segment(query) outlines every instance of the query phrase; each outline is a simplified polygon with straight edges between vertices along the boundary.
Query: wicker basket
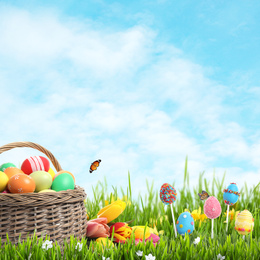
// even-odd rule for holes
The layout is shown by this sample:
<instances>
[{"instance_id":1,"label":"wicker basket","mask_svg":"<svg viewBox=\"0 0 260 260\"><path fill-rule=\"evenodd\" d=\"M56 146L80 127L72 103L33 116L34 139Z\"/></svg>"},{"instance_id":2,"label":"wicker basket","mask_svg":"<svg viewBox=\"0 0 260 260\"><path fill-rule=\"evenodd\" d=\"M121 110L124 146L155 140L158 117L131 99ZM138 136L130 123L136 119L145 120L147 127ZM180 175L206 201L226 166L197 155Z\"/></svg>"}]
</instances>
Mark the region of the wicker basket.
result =
<instances>
[{"instance_id":1,"label":"wicker basket","mask_svg":"<svg viewBox=\"0 0 260 260\"><path fill-rule=\"evenodd\" d=\"M19 237L20 236L22 240L34 234L38 237L48 235L53 240L62 243L64 239L68 238L72 235L76 238L81 239L86 233L87 222L86 215L86 211L84 203L86 196L84 189L76 185L74 190L70 190L57 192L39 193L9 194L11 193L0 193L0 235L2 243L7 241L7 234L10 242L18 243ZM30 147L38 150L45 154L51 161L57 171L62 170L61 166L51 152L39 145L31 142L14 142L0 147L0 154L11 149L18 147Z\"/></svg>"}]
</instances>

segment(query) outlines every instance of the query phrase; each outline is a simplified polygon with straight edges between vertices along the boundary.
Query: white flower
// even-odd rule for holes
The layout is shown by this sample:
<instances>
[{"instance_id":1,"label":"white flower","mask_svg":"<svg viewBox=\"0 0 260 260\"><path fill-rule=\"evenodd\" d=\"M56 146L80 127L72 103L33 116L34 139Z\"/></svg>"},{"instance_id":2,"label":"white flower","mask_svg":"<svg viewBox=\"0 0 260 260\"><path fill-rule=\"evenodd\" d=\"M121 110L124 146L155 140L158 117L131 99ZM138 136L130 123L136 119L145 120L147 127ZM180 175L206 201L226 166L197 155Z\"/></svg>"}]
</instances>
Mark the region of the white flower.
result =
<instances>
[{"instance_id":1,"label":"white flower","mask_svg":"<svg viewBox=\"0 0 260 260\"><path fill-rule=\"evenodd\" d=\"M218 259L222 260L225 259L225 256L223 256L219 253L217 256L217 260Z\"/></svg>"},{"instance_id":2,"label":"white flower","mask_svg":"<svg viewBox=\"0 0 260 260\"><path fill-rule=\"evenodd\" d=\"M28 260L30 260L30 259L32 255L31 252L28 257Z\"/></svg>"},{"instance_id":3,"label":"white flower","mask_svg":"<svg viewBox=\"0 0 260 260\"><path fill-rule=\"evenodd\" d=\"M200 237L197 237L194 241L193 243L196 245L197 244L200 242Z\"/></svg>"},{"instance_id":4,"label":"white flower","mask_svg":"<svg viewBox=\"0 0 260 260\"><path fill-rule=\"evenodd\" d=\"M157 258L151 254L150 253L147 257L145 254L145 259L148 260L155 260Z\"/></svg>"},{"instance_id":5,"label":"white flower","mask_svg":"<svg viewBox=\"0 0 260 260\"><path fill-rule=\"evenodd\" d=\"M102 255L102 260L110 260L109 256L108 258L107 258L103 256Z\"/></svg>"},{"instance_id":6,"label":"white flower","mask_svg":"<svg viewBox=\"0 0 260 260\"><path fill-rule=\"evenodd\" d=\"M143 254L143 252L139 250L136 252L137 257L138 256L142 256Z\"/></svg>"},{"instance_id":7,"label":"white flower","mask_svg":"<svg viewBox=\"0 0 260 260\"><path fill-rule=\"evenodd\" d=\"M48 249L53 247L52 242L53 241L46 240L44 243L43 241L42 248L43 249L49 250Z\"/></svg>"},{"instance_id":8,"label":"white flower","mask_svg":"<svg viewBox=\"0 0 260 260\"><path fill-rule=\"evenodd\" d=\"M80 252L82 249L83 244L78 242L75 248L77 251L77 248Z\"/></svg>"}]
</instances>

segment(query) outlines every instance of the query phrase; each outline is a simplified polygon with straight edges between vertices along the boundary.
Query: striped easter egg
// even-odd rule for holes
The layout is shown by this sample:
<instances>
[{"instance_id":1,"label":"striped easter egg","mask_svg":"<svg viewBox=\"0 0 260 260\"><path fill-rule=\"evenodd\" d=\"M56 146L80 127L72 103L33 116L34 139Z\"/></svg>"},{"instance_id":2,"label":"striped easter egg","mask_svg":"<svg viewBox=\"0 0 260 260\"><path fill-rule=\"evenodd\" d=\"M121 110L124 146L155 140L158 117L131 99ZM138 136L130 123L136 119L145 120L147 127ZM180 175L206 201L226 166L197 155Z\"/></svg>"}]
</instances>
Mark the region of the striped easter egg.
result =
<instances>
[{"instance_id":1,"label":"striped easter egg","mask_svg":"<svg viewBox=\"0 0 260 260\"><path fill-rule=\"evenodd\" d=\"M32 172L39 171L44 171L48 172L50 167L50 163L47 158L40 156L33 156L28 158L22 163L21 168L21 170L26 174L28 175L32 173Z\"/></svg>"}]
</instances>

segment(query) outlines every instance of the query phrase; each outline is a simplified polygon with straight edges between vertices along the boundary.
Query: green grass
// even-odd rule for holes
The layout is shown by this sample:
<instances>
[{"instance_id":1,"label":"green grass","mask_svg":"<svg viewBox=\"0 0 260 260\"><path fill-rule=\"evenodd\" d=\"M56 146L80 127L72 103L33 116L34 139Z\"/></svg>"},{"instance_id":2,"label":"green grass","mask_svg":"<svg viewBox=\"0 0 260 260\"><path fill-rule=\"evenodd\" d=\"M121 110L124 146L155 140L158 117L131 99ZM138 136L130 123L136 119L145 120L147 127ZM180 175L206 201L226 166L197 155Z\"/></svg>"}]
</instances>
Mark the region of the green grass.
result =
<instances>
[{"instance_id":1,"label":"green grass","mask_svg":"<svg viewBox=\"0 0 260 260\"><path fill-rule=\"evenodd\" d=\"M108 247L104 249L93 240L85 239L78 241L72 237L63 247L56 244L51 248L47 250L42 249L42 244L47 238L34 238L23 241L17 245L10 243L0 243L0 259L6 260L25 259L35 260L48 259L102 259L102 256L112 259L146 259L145 256L151 254L158 259L216 259L219 253L227 259L260 259L260 216L259 212L260 196L259 186L257 187L248 188L245 183L243 187L239 187L241 195L238 201L234 206L235 210L242 210L247 209L252 213L255 220L254 231L243 240L242 236L237 233L234 228L235 220L229 223L228 231L226 234L225 214L227 208L223 200L223 190L230 183L225 183L225 173L221 179L216 178L214 174L211 182L204 178L204 173L201 173L198 178L198 185L192 189L189 187L189 176L186 158L184 174L184 184L182 189L178 191L177 199L174 205L174 209L175 221L186 208L191 211L201 207L203 211L203 203L196 194L203 189L208 191L212 195L216 196L220 202L222 207L222 213L220 217L214 220L214 239L210 239L211 233L211 221L207 219L199 228L199 221L195 221L195 230L191 235L183 237L179 235L176 239L174 234L170 207L165 207L158 196L158 191L154 189L153 183L146 183L147 187L147 193L143 198L139 195L137 199L132 198L130 174L128 174L128 187L126 191L113 186L113 193L108 193L106 180L103 182L98 182L92 191L94 195L94 200L86 199L86 205L87 211L90 218L95 218L101 207L105 206L105 200L111 202L112 198L117 199L126 196L130 202L124 211L114 222L120 221L121 222L133 220L130 226L137 225L143 225L152 226L157 222L156 226L158 231L163 230L164 232L160 239L160 243L155 247L150 242L145 245L141 243L135 246L132 238L127 244L117 244L113 247ZM82 251L75 249L78 242L82 244ZM200 237L200 242L196 245L193 243L196 237ZM135 253L139 250L143 252L142 258ZM159 219L163 216L167 216L168 220L164 217L164 221L160 222Z\"/></svg>"}]
</instances>

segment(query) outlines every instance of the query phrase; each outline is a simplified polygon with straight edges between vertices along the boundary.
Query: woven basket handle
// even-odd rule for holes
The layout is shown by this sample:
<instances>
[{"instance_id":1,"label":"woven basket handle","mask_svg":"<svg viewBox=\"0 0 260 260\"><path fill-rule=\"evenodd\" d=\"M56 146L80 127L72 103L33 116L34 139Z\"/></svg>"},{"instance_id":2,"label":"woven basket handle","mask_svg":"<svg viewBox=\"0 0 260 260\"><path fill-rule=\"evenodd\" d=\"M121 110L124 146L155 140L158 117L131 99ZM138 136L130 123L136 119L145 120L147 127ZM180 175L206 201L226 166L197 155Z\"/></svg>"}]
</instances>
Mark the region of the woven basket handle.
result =
<instances>
[{"instance_id":1,"label":"woven basket handle","mask_svg":"<svg viewBox=\"0 0 260 260\"><path fill-rule=\"evenodd\" d=\"M5 145L1 147L0 148L0 154L6 151L10 150L14 148L21 147L28 147L36 149L45 154L51 161L57 171L61 171L62 169L58 161L57 160L50 151L46 149L40 145L32 142L14 142Z\"/></svg>"}]
</instances>

